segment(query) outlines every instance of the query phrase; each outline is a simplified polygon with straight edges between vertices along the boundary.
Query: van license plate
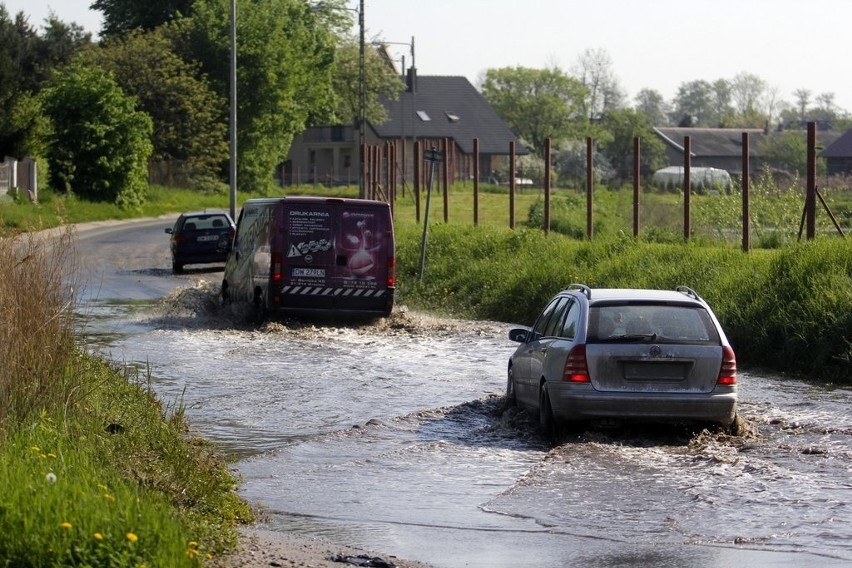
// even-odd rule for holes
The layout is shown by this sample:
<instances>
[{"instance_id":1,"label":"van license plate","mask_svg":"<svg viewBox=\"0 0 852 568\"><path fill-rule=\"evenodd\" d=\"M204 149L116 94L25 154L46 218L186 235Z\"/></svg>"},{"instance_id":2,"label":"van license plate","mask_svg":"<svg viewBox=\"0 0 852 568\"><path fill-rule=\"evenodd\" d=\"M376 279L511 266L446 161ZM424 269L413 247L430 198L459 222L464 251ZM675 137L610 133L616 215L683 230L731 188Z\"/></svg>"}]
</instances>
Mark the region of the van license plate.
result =
<instances>
[{"instance_id":1,"label":"van license plate","mask_svg":"<svg viewBox=\"0 0 852 568\"><path fill-rule=\"evenodd\" d=\"M292 277L325 277L325 269L317 268L292 268Z\"/></svg>"}]
</instances>

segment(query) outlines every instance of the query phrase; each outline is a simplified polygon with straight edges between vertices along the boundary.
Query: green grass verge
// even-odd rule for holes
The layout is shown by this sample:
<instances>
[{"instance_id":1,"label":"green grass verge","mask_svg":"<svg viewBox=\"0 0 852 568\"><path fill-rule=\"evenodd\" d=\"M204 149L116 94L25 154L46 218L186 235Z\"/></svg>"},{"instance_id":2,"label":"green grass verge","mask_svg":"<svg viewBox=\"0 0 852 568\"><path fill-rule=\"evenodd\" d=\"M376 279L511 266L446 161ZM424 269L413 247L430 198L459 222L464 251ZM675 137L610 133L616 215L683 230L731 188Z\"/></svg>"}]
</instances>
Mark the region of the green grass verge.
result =
<instances>
[{"instance_id":1,"label":"green grass verge","mask_svg":"<svg viewBox=\"0 0 852 568\"><path fill-rule=\"evenodd\" d=\"M149 382L78 349L73 333L73 258L68 256L70 231L56 236L21 234L0 239L0 297L5 298L0 310L0 495L0 566L30 567L53 566L197 566L207 557L227 550L236 543L235 525L253 520L251 508L234 493L237 482L216 449L189 434L180 400L165 408L153 394Z\"/></svg>"}]
</instances>

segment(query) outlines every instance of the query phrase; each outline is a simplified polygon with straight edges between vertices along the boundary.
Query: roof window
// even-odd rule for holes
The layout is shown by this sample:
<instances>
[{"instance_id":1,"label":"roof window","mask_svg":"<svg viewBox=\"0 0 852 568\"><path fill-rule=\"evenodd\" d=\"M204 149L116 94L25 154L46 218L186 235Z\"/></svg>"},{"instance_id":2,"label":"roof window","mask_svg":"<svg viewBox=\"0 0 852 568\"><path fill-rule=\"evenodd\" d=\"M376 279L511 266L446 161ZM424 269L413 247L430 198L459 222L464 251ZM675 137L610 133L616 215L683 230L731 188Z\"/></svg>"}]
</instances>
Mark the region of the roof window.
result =
<instances>
[{"instance_id":1,"label":"roof window","mask_svg":"<svg viewBox=\"0 0 852 568\"><path fill-rule=\"evenodd\" d=\"M432 121L431 120L431 119L427 112L422 110L418 110L420 111L416 111L416 113L421 120L421 121L426 122Z\"/></svg>"},{"instance_id":2,"label":"roof window","mask_svg":"<svg viewBox=\"0 0 852 568\"><path fill-rule=\"evenodd\" d=\"M461 120L459 116L453 112L451 111L445 111L445 114L450 122L455 123L459 122Z\"/></svg>"}]
</instances>

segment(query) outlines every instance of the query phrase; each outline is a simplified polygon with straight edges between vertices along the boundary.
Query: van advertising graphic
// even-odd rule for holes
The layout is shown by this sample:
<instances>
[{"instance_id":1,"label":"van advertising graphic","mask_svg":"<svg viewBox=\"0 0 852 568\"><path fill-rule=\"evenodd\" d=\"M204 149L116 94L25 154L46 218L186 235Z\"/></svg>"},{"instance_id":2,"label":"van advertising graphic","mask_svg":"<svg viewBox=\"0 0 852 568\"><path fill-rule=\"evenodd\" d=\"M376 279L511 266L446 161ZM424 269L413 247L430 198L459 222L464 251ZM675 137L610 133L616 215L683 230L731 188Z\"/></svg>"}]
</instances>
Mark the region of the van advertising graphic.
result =
<instances>
[{"instance_id":1,"label":"van advertising graphic","mask_svg":"<svg viewBox=\"0 0 852 568\"><path fill-rule=\"evenodd\" d=\"M314 208L303 207L287 211L288 225L285 260L291 285L308 286L328 286L347 289L372 290L378 288L386 269L380 261L387 253L387 222L373 211L356 208L330 210L321 206Z\"/></svg>"}]
</instances>

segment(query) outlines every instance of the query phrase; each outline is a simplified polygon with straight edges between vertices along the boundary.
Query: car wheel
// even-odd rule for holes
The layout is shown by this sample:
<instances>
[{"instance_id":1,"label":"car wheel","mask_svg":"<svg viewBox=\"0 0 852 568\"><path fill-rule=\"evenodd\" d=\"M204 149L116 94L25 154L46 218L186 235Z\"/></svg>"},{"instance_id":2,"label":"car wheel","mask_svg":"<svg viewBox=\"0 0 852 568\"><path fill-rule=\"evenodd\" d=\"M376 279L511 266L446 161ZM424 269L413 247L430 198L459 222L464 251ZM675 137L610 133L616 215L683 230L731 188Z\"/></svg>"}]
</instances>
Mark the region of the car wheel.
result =
<instances>
[{"instance_id":1,"label":"car wheel","mask_svg":"<svg viewBox=\"0 0 852 568\"><path fill-rule=\"evenodd\" d=\"M727 433L732 436L740 437L744 436L748 433L748 429L744 420L738 413L734 419L732 423L727 427Z\"/></svg>"},{"instance_id":2,"label":"car wheel","mask_svg":"<svg viewBox=\"0 0 852 568\"><path fill-rule=\"evenodd\" d=\"M513 367L509 366L508 370L505 400L504 406L506 409L517 406L517 400L515 390L515 386L513 374Z\"/></svg>"},{"instance_id":3,"label":"car wheel","mask_svg":"<svg viewBox=\"0 0 852 568\"><path fill-rule=\"evenodd\" d=\"M558 437L558 427L553 413L546 382L541 385L539 397L539 422L541 430L548 440L555 441Z\"/></svg>"},{"instance_id":4,"label":"car wheel","mask_svg":"<svg viewBox=\"0 0 852 568\"><path fill-rule=\"evenodd\" d=\"M179 274L183 272L183 265L175 262L173 262L172 269L175 274Z\"/></svg>"}]
</instances>

